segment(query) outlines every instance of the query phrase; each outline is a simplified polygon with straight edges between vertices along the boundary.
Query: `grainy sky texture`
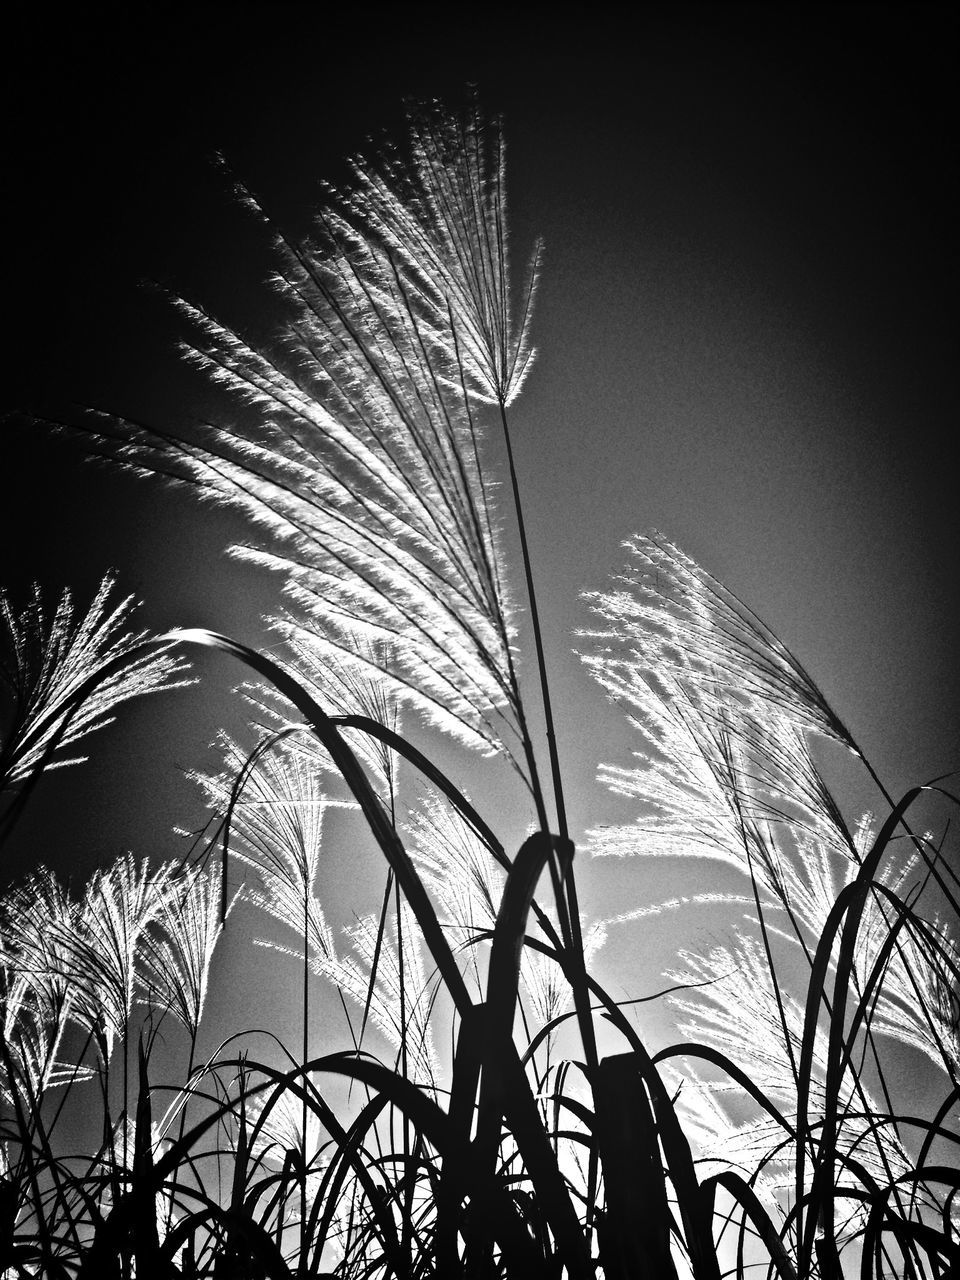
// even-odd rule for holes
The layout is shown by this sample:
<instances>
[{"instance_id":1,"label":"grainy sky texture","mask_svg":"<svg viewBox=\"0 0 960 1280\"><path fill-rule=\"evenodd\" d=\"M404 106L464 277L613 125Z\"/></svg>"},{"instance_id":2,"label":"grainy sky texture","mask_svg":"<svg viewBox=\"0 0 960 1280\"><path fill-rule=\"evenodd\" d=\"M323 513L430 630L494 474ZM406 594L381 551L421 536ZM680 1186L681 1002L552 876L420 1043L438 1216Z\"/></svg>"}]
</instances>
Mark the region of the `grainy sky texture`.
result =
<instances>
[{"instance_id":1,"label":"grainy sky texture","mask_svg":"<svg viewBox=\"0 0 960 1280\"><path fill-rule=\"evenodd\" d=\"M402 135L402 99L437 97L454 106L475 83L488 110L505 116L513 245L518 267L537 233L547 245L534 334L541 354L515 412L516 447L558 701L558 724L576 833L603 818L611 804L592 782L597 760L626 763L632 740L570 654L572 629L587 622L577 593L603 586L629 533L657 527L718 575L772 625L820 683L893 790L960 766L956 649L958 516L955 440L957 262L954 243L956 176L950 18L941 6L660 5L624 20L620 6L556 6L518 16L484 6L383 10L359 4L330 19L326 5L229 4L192 7L144 4L17 20L8 28L4 158L7 195L5 403L17 407L97 404L164 426L207 411L214 401L174 354L179 325L150 280L201 301L253 336L268 336L276 319L264 281L271 263L261 231L236 205L211 157L221 150L281 223L302 232L327 180L344 177L343 158L380 133ZM4 578L20 592L35 578L52 593L69 582L83 601L108 566L144 601L147 626L205 625L262 644L259 615L274 604L276 584L224 559L223 546L244 533L238 519L196 508L187 496L83 465L78 444L4 424ZM116 735L91 740L92 764L44 785L3 877L42 857L83 873L121 848L171 853L170 826L198 818L180 776L221 722L235 673L204 662L206 685L130 711ZM466 783L481 804L503 804L495 781Z\"/></svg>"}]
</instances>

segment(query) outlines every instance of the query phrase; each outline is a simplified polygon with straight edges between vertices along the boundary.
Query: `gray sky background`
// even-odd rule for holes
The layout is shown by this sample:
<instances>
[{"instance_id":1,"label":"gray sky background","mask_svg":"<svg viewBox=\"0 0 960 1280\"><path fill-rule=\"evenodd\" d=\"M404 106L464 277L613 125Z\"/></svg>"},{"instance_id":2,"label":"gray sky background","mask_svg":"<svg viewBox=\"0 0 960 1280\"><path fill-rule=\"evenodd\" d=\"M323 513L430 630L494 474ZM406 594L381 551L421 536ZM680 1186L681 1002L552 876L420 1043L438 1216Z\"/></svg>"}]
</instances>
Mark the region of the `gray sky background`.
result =
<instances>
[{"instance_id":1,"label":"gray sky background","mask_svg":"<svg viewBox=\"0 0 960 1280\"><path fill-rule=\"evenodd\" d=\"M661 529L747 601L798 653L894 791L960 766L956 649L958 517L954 444L956 355L955 138L949 87L950 18L942 6L659 5L625 23L619 6L559 6L520 17L475 8L470 28L441 8L406 6L401 16L359 5L333 22L315 5L106 6L67 26L35 20L14 30L5 141L10 199L7 403L96 403L164 425L203 409L207 392L175 360L176 320L141 281L156 280L201 301L254 334L270 334L269 257L258 230L233 203L210 156L222 149L280 222L303 231L323 180L343 177L343 158L382 130L399 135L404 96L457 100L475 82L488 109L505 115L513 245L518 266L537 233L547 244L535 331L540 356L514 414L517 453L541 595L574 830L625 815L592 782L598 760L626 763L632 737L570 656L572 629L588 622L577 593L601 587L622 560L619 541L638 530ZM224 559L223 545L245 532L235 518L195 508L187 496L83 465L78 445L4 425L4 579L19 592L35 577L52 593L70 582L83 602L108 566L144 601L145 626L204 625L262 643L259 615L275 603L275 585ZM44 784L4 868L4 878L43 858L82 874L123 847L169 855L173 823L198 820L196 802L181 776L222 720L242 722L228 691L239 673L203 659L204 686L132 709L116 732L91 741L92 764ZM449 762L481 805L521 832L502 773L454 756ZM859 805L862 793L841 769L840 786Z\"/></svg>"}]
</instances>

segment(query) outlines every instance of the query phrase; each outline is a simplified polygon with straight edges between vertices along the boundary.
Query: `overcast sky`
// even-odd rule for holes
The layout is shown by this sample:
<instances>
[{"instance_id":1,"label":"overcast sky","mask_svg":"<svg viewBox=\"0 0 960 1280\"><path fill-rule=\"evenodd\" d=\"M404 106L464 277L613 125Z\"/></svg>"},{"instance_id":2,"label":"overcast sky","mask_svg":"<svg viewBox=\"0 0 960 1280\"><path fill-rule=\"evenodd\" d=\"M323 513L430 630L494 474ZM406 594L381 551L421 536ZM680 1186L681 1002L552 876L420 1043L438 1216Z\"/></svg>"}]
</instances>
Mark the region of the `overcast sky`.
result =
<instances>
[{"instance_id":1,"label":"overcast sky","mask_svg":"<svg viewBox=\"0 0 960 1280\"><path fill-rule=\"evenodd\" d=\"M538 233L547 244L535 331L540 356L515 413L516 445L556 687L560 736L577 832L604 816L606 801L591 783L598 758L625 764L632 743L570 656L572 629L587 622L577 596L620 566L622 538L658 527L741 595L801 657L894 790L960 766L956 648L958 513L954 456L957 268L954 243L956 172L948 11L930 6L656 6L625 22L620 5L552 6L520 18L496 9L402 6L402 13L351 5L332 23L324 5L139 5L14 24L4 149L8 205L6 402L13 406L91 403L169 425L205 408L203 388L176 363L177 322L146 280L184 292L255 335L269 334L274 315L263 281L271 263L259 231L234 203L211 157L221 150L281 222L303 231L323 180L343 177L343 158L380 131L400 135L404 97L460 101L469 82L505 121L514 252L519 262ZM188 496L84 466L77 445L4 425L4 579L19 592L34 578L52 593L70 582L82 600L109 566L145 601L145 624L205 625L262 643L259 615L275 602L275 584L225 560L222 547L244 531L236 519L195 509ZM125 846L143 848L144 793L156 809L150 848L169 853L181 770L213 735L235 672L214 671L206 687L133 712L135 751L122 735L96 743L88 771L48 783L6 869L52 854L43 813L56 812L62 861L82 871Z\"/></svg>"}]
</instances>

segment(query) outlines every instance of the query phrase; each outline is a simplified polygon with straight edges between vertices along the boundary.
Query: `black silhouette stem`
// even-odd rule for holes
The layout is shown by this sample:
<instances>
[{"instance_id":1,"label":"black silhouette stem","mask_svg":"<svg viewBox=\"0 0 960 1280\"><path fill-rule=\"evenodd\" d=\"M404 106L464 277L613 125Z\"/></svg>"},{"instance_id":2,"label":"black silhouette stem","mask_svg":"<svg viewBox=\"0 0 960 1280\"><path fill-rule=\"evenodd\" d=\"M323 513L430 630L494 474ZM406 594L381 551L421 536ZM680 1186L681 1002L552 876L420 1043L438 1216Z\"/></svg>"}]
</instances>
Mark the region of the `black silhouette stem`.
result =
<instances>
[{"instance_id":1,"label":"black silhouette stem","mask_svg":"<svg viewBox=\"0 0 960 1280\"><path fill-rule=\"evenodd\" d=\"M558 749L548 682L539 614L517 475L504 401L498 401L508 463L524 568L526 588L534 637L559 835L569 849L569 833L564 800ZM557 876L554 855L550 862L562 934L569 950L571 967L570 978L587 1065L595 1068L598 1060L592 1017L590 1012L577 893L571 865L566 861Z\"/></svg>"}]
</instances>

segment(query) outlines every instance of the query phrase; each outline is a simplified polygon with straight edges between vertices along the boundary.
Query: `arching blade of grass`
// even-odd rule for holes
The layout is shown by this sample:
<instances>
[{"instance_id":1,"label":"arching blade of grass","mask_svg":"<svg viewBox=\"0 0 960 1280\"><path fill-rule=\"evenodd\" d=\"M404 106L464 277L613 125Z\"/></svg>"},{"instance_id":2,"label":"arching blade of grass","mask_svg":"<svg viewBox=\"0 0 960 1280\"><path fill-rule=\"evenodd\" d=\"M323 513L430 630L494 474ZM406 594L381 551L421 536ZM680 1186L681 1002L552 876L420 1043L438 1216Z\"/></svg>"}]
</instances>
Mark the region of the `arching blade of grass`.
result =
<instances>
[{"instance_id":1,"label":"arching blade of grass","mask_svg":"<svg viewBox=\"0 0 960 1280\"><path fill-rule=\"evenodd\" d=\"M476 1097L484 1055L486 1027L485 1009L481 1003L460 1019L454 1056L449 1109L449 1120L455 1141L461 1150L468 1147L475 1114ZM467 1168L464 1161L445 1158L437 1198L437 1222L435 1236L436 1263L443 1270L452 1274L460 1264L457 1241L462 1229L461 1206L466 1187Z\"/></svg>"},{"instance_id":2,"label":"arching blade of grass","mask_svg":"<svg viewBox=\"0 0 960 1280\"><path fill-rule=\"evenodd\" d=\"M359 1173L358 1164L362 1164L359 1153L363 1138L390 1100L385 1093L375 1093L359 1114L349 1129L340 1133L335 1127L331 1130L337 1138L336 1153L324 1173L314 1199L306 1233L314 1253L311 1273L315 1273L335 1215L343 1185L351 1169Z\"/></svg>"},{"instance_id":3,"label":"arching blade of grass","mask_svg":"<svg viewBox=\"0 0 960 1280\"><path fill-rule=\"evenodd\" d=\"M671 1215L654 1117L638 1069L637 1057L632 1052L604 1058L598 1065L594 1091L595 1134L604 1176L604 1210L598 1226L601 1265L608 1280L629 1280L636 1275L649 1274L669 1280L677 1275L670 1251Z\"/></svg>"},{"instance_id":4,"label":"arching blade of grass","mask_svg":"<svg viewBox=\"0 0 960 1280\"><path fill-rule=\"evenodd\" d=\"M712 1237L708 1197L704 1195L697 1178L691 1151L680 1125L671 1099L648 1052L624 1012L595 978L587 974L588 990L598 1002L606 1017L621 1033L631 1047L638 1085L649 1091L657 1132L677 1201L683 1227L683 1235L694 1275L699 1280L719 1280L719 1269ZM537 939L527 938L525 944L548 954L550 949ZM562 955L558 951L553 957L562 965Z\"/></svg>"},{"instance_id":5,"label":"arching blade of grass","mask_svg":"<svg viewBox=\"0 0 960 1280\"><path fill-rule=\"evenodd\" d=\"M487 1176L453 1132L448 1116L414 1084L376 1062L349 1054L334 1054L308 1064L307 1070L318 1073L331 1072L362 1081L372 1089L384 1095L410 1119L414 1127L443 1158L445 1178L447 1168L455 1169L458 1182L466 1176L465 1185L469 1194L490 1207L492 1216L487 1228L508 1257L512 1275L535 1275L539 1268L539 1261L517 1215L516 1207L495 1178Z\"/></svg>"},{"instance_id":6,"label":"arching blade of grass","mask_svg":"<svg viewBox=\"0 0 960 1280\"><path fill-rule=\"evenodd\" d=\"M910 789L885 821L871 849L863 861L854 880L841 891L829 915L814 957L808 986L803 1034L798 1066L797 1121L796 1200L799 1206L804 1199L806 1156L810 1133L808 1113L815 1039L825 992L825 985L837 932L843 927L838 957L833 1000L830 1006L831 1032L831 1061L838 1060L842 1043L846 1004L857 934L878 866L899 823L923 788ZM824 1130L814 1171L811 1212L804 1218L802 1211L797 1225L800 1241L798 1265L801 1274L810 1266L814 1248L814 1236L818 1223L826 1241L825 1250L835 1255L833 1211L833 1171L836 1154L836 1098L831 1097L828 1089L826 1099L827 1113L824 1118ZM828 1266L839 1266L832 1255Z\"/></svg>"},{"instance_id":7,"label":"arching blade of grass","mask_svg":"<svg viewBox=\"0 0 960 1280\"><path fill-rule=\"evenodd\" d=\"M497 1151L506 1085L502 1072L503 1048L512 1038L526 921L538 880L550 856L555 855L568 862L573 858L573 848L569 841L562 841L541 832L530 836L522 846L507 877L494 929L489 962L484 1019L484 1048L475 1143L476 1157L482 1166L492 1170Z\"/></svg>"},{"instance_id":8,"label":"arching blade of grass","mask_svg":"<svg viewBox=\"0 0 960 1280\"><path fill-rule=\"evenodd\" d=\"M551 853L567 864L572 858L572 844L541 832L529 837L518 854L507 878L493 936L481 1034L483 1041L477 1123L473 1158L482 1176L493 1176L499 1144L502 1118L506 1112L515 1138L525 1158L546 1215L554 1229L572 1275L590 1268L582 1236L549 1143L541 1141L542 1131L530 1090L513 1044L512 1034L526 921L538 879ZM488 1205L472 1204L467 1229L468 1259L482 1268L490 1257ZM537 1147L537 1168L531 1167L531 1146ZM472 1081L476 1063L463 1063ZM470 1115L465 1105L458 1115L460 1123Z\"/></svg>"},{"instance_id":9,"label":"arching blade of grass","mask_svg":"<svg viewBox=\"0 0 960 1280\"><path fill-rule=\"evenodd\" d=\"M797 1272L778 1232L752 1187L732 1169L722 1171L703 1182L702 1188L705 1195L711 1195L715 1186L722 1186L741 1207L767 1249L770 1256L771 1264L780 1280L797 1280ZM742 1274L745 1269L741 1250L738 1260L738 1274Z\"/></svg>"},{"instance_id":10,"label":"arching blade of grass","mask_svg":"<svg viewBox=\"0 0 960 1280\"><path fill-rule=\"evenodd\" d=\"M796 1136L796 1130L757 1084L738 1067L730 1058L708 1045L691 1042L669 1046L657 1052L653 1057L654 1064L680 1056L687 1056L700 1058L719 1067L741 1088L760 1105L783 1130L791 1142Z\"/></svg>"},{"instance_id":11,"label":"arching blade of grass","mask_svg":"<svg viewBox=\"0 0 960 1280\"><path fill-rule=\"evenodd\" d=\"M289 674L271 660L234 641L206 630L170 632L164 639L197 643L221 650L241 660L289 699L309 722L353 794L409 902L448 991L461 1014L473 1005L418 875L359 764L334 723ZM509 1102L505 1105L511 1127L534 1179L545 1184L560 1244L573 1267L584 1248L572 1207L556 1168L556 1159L542 1132L534 1101L511 1040L502 1050ZM513 927L504 931L505 944L519 953L524 931L522 925L515 937ZM520 899L532 894L536 878L528 885L525 875ZM584 1259L572 1275L587 1265Z\"/></svg>"},{"instance_id":12,"label":"arching blade of grass","mask_svg":"<svg viewBox=\"0 0 960 1280\"><path fill-rule=\"evenodd\" d=\"M657 1131L675 1194L682 1223L684 1239L694 1277L698 1280L720 1280L720 1273L713 1242L708 1206L698 1181L690 1148L681 1128L674 1106L653 1061L634 1028L618 1005L595 979L587 975L588 990L603 1004L605 1016L623 1035L632 1049L639 1076L650 1096L657 1125Z\"/></svg>"},{"instance_id":13,"label":"arching blade of grass","mask_svg":"<svg viewBox=\"0 0 960 1280\"><path fill-rule=\"evenodd\" d=\"M227 637L201 629L172 631L164 638L211 647L236 658L269 682L294 705L310 724L359 805L370 829L393 871L414 913L425 940L454 1004L461 1011L473 1005L458 968L417 873L361 766L331 719L286 671L270 659Z\"/></svg>"},{"instance_id":14,"label":"arching blade of grass","mask_svg":"<svg viewBox=\"0 0 960 1280\"><path fill-rule=\"evenodd\" d=\"M960 1273L960 1247L949 1229L938 1230L921 1221L908 1220L890 1211L888 1200L901 1186L905 1189L914 1182L941 1183L950 1188L951 1199L960 1191L960 1173L955 1167L929 1166L924 1169L903 1176L888 1188L880 1188L874 1193L864 1233L863 1256L866 1261L878 1256L882 1248L884 1231L893 1234L906 1260L914 1250L922 1250L934 1275L942 1274L949 1280ZM941 1272L940 1258L946 1261L946 1270Z\"/></svg>"},{"instance_id":15,"label":"arching blade of grass","mask_svg":"<svg viewBox=\"0 0 960 1280\"><path fill-rule=\"evenodd\" d=\"M271 1110L289 1094L300 1103L303 1111L313 1114L333 1139L345 1173L350 1170L361 1185L371 1205L381 1247L387 1260L393 1268L402 1270L402 1255L394 1221L387 1206L379 1200L377 1186L363 1157L357 1141L352 1142L333 1111L313 1085L306 1067L283 1073L259 1063L249 1065L251 1069L267 1076L268 1096L251 1133L251 1142L255 1143L268 1120ZM301 1224L298 1273L306 1275L310 1250L318 1251L323 1242L312 1239L307 1229L309 1219L305 1216ZM360 1118L364 1124L356 1130L358 1137L390 1099L390 1095L381 1091L367 1104ZM310 1216L314 1217L319 1207L315 1204ZM337 1190L338 1184L333 1184L327 1191ZM249 1195L244 1203L249 1206Z\"/></svg>"},{"instance_id":16,"label":"arching blade of grass","mask_svg":"<svg viewBox=\"0 0 960 1280\"><path fill-rule=\"evenodd\" d=\"M227 1276L253 1274L264 1280L294 1280L294 1274L288 1266L279 1247L268 1231L244 1211L222 1206L209 1197L192 1193L205 1204L203 1209L184 1217L171 1232L164 1244L163 1251L167 1264L173 1269L172 1254L190 1243L202 1227L209 1231L211 1224L219 1229L215 1238L234 1242L234 1256L231 1260L237 1270L230 1270L228 1262L223 1268ZM101 1280L100 1273L92 1272L83 1280ZM218 1251L217 1258L230 1256ZM172 1269L170 1275L185 1274ZM199 1276L200 1271L194 1271L192 1275ZM216 1263L213 1275L217 1276Z\"/></svg>"},{"instance_id":17,"label":"arching blade of grass","mask_svg":"<svg viewBox=\"0 0 960 1280\"><path fill-rule=\"evenodd\" d=\"M436 787L447 799L483 842L502 867L509 870L511 864L499 839L462 793L433 762L398 733L368 717L359 715L331 716L332 723L338 727L354 729L372 736L406 760Z\"/></svg>"},{"instance_id":18,"label":"arching blade of grass","mask_svg":"<svg viewBox=\"0 0 960 1280\"><path fill-rule=\"evenodd\" d=\"M269 659L239 643L205 630L176 631L163 638L203 644L235 656L275 686L308 719L357 801L415 915L425 941L458 1012L472 1008L470 997L419 876L358 762L334 723L289 674ZM503 1046L503 1068L507 1074L507 1112L510 1126L532 1177L542 1185L552 1212L552 1224L558 1235L558 1242L576 1275L586 1266L582 1236L557 1168L555 1156L544 1134L537 1109L511 1040ZM511 933L510 947L522 946L523 928L515 939Z\"/></svg>"},{"instance_id":19,"label":"arching blade of grass","mask_svg":"<svg viewBox=\"0 0 960 1280\"><path fill-rule=\"evenodd\" d=\"M319 1058L287 1072L282 1072L263 1063L246 1060L221 1063L222 1067L241 1066L266 1078L264 1083L246 1088L243 1097L248 1102L267 1091L289 1090L299 1098L306 1096L310 1108L318 1113L345 1151L353 1150L332 1112L313 1088L306 1088L302 1081L313 1075L332 1074L364 1083L407 1115L414 1127L440 1155L451 1155L452 1133L447 1115L413 1083L371 1059L349 1053L336 1053ZM466 1185L470 1193L475 1193L495 1208L492 1228L502 1249L510 1252L518 1275L534 1274L538 1263L511 1201L498 1187L484 1187L467 1150L461 1157L462 1168L468 1170ZM155 1164L154 1179L158 1186L181 1161L186 1153L222 1118L216 1111L199 1122ZM375 1214L380 1216L385 1240L396 1240L392 1222L385 1214L363 1162L355 1152L350 1158L354 1171L364 1184Z\"/></svg>"}]
</instances>

